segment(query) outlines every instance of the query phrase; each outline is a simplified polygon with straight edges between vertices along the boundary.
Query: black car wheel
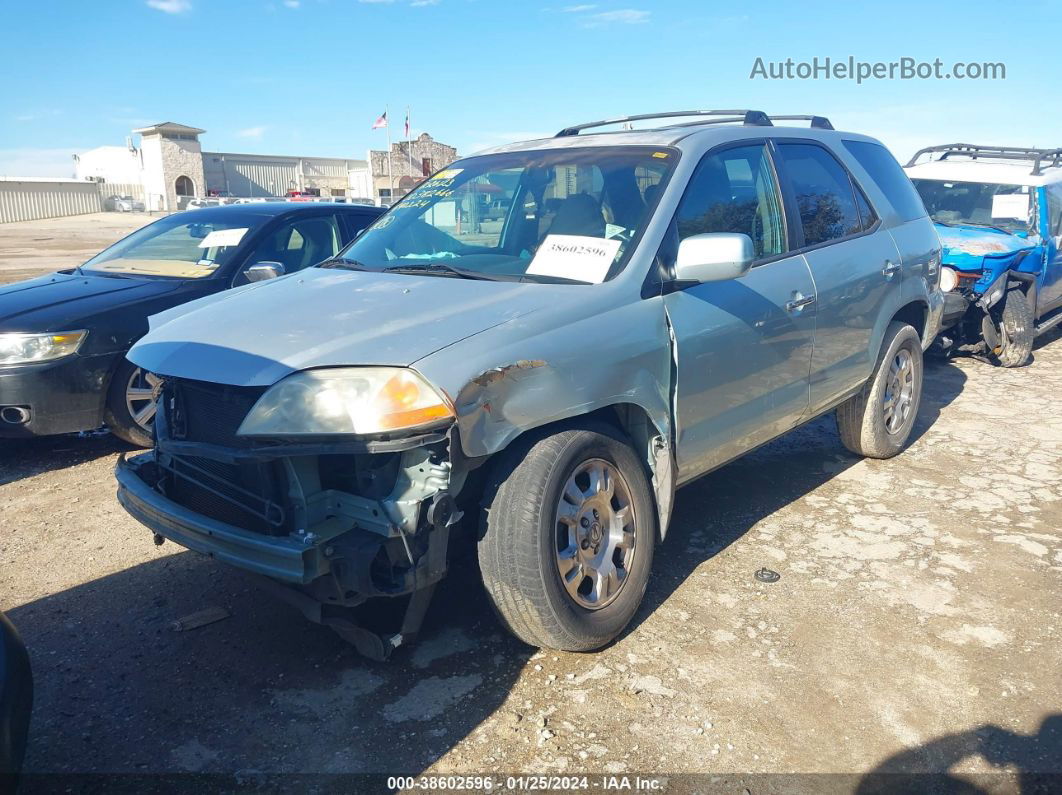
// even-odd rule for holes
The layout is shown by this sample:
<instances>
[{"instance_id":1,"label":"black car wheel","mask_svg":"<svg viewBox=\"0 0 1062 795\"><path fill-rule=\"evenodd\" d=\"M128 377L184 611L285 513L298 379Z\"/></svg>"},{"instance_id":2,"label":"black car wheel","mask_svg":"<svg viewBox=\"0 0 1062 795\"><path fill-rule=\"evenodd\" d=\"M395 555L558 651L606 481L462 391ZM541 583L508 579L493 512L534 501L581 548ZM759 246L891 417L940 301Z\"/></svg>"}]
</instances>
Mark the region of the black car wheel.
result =
<instances>
[{"instance_id":1,"label":"black car wheel","mask_svg":"<svg viewBox=\"0 0 1062 795\"><path fill-rule=\"evenodd\" d=\"M140 447L150 447L153 443L153 425L157 402L163 381L157 376L140 368L126 360L118 368L113 375L108 393L105 422L113 434L130 443Z\"/></svg>"}]
</instances>

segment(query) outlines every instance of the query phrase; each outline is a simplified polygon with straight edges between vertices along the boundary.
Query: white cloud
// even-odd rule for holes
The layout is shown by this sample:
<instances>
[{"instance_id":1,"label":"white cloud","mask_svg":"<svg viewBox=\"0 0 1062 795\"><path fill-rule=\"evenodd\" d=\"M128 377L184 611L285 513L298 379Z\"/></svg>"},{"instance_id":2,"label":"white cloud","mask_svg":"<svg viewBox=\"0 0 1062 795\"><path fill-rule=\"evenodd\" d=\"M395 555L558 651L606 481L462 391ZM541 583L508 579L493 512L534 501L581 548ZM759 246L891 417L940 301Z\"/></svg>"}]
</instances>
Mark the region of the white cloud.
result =
<instances>
[{"instance_id":1,"label":"white cloud","mask_svg":"<svg viewBox=\"0 0 1062 795\"><path fill-rule=\"evenodd\" d=\"M257 126L240 130L236 132L237 137L257 140L261 138L266 130L266 126Z\"/></svg>"},{"instance_id":2,"label":"white cloud","mask_svg":"<svg viewBox=\"0 0 1062 795\"><path fill-rule=\"evenodd\" d=\"M585 4L581 5L575 5L564 7L560 10L564 13L585 13L593 10L597 8L597 6L593 4Z\"/></svg>"},{"instance_id":3,"label":"white cloud","mask_svg":"<svg viewBox=\"0 0 1062 795\"><path fill-rule=\"evenodd\" d=\"M69 148L22 148L0 149L0 176L19 177L50 177L73 178L75 168L72 155L79 151L84 151L85 147L73 147Z\"/></svg>"},{"instance_id":4,"label":"white cloud","mask_svg":"<svg viewBox=\"0 0 1062 795\"><path fill-rule=\"evenodd\" d=\"M620 10L607 11L590 14L582 18L583 24L588 27L598 27L610 24L640 24L648 22L651 14L649 10L629 9L618 9Z\"/></svg>"},{"instance_id":5,"label":"white cloud","mask_svg":"<svg viewBox=\"0 0 1062 795\"><path fill-rule=\"evenodd\" d=\"M410 2L411 7L424 7L438 5L441 0L412 0L411 4Z\"/></svg>"},{"instance_id":6,"label":"white cloud","mask_svg":"<svg viewBox=\"0 0 1062 795\"><path fill-rule=\"evenodd\" d=\"M146 4L152 8L170 14L180 14L191 10L192 6L190 0L146 0Z\"/></svg>"},{"instance_id":7,"label":"white cloud","mask_svg":"<svg viewBox=\"0 0 1062 795\"><path fill-rule=\"evenodd\" d=\"M283 5L291 9L296 9L300 7L300 0L283 0Z\"/></svg>"}]
</instances>

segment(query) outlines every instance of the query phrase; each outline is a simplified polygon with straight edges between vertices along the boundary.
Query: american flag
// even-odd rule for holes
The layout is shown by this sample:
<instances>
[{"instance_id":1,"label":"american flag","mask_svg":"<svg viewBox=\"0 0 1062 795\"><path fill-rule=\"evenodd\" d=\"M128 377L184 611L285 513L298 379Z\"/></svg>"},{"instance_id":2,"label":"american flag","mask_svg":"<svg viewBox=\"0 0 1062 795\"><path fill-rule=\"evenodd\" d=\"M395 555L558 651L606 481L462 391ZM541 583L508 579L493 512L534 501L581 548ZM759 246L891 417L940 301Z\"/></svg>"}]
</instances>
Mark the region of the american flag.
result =
<instances>
[{"instance_id":1,"label":"american flag","mask_svg":"<svg viewBox=\"0 0 1062 795\"><path fill-rule=\"evenodd\" d=\"M387 112L385 111L374 123L371 129L375 130L376 129L386 128L388 125Z\"/></svg>"}]
</instances>

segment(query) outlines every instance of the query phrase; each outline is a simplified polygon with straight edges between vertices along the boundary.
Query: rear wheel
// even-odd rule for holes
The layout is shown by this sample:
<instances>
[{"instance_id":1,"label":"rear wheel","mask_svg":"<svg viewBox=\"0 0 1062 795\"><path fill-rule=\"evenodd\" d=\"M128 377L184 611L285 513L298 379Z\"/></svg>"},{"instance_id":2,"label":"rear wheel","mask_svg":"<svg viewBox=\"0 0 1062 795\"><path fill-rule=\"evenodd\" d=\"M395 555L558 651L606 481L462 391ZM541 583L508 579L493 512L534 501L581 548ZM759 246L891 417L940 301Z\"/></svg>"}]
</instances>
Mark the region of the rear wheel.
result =
<instances>
[{"instance_id":1,"label":"rear wheel","mask_svg":"<svg viewBox=\"0 0 1062 795\"><path fill-rule=\"evenodd\" d=\"M630 621L643 598L652 561L656 532L655 512L645 471L629 445L608 429L563 431L509 451L499 462L488 491L485 524L478 550L484 585L496 611L513 634L531 645L574 651L588 651L602 647L616 637Z\"/></svg>"},{"instance_id":2,"label":"rear wheel","mask_svg":"<svg viewBox=\"0 0 1062 795\"><path fill-rule=\"evenodd\" d=\"M106 424L113 434L130 443L142 447L150 447L153 443L153 425L157 402L162 386L162 379L152 373L146 371L127 361L123 361L112 378L108 396L105 418Z\"/></svg>"},{"instance_id":3,"label":"rear wheel","mask_svg":"<svg viewBox=\"0 0 1062 795\"><path fill-rule=\"evenodd\" d=\"M1001 366L1009 368L1022 366L1027 363L1030 357L1035 334L1035 326L1031 304L1027 296L1018 288L1010 288L1005 297L999 327L1000 345L991 352Z\"/></svg>"},{"instance_id":4,"label":"rear wheel","mask_svg":"<svg viewBox=\"0 0 1062 795\"><path fill-rule=\"evenodd\" d=\"M852 452L866 457L883 459L893 457L902 450L913 428L920 404L923 375L923 362L921 340L912 326L894 320L887 328L874 372L861 391L838 408L836 416L842 443Z\"/></svg>"}]
</instances>

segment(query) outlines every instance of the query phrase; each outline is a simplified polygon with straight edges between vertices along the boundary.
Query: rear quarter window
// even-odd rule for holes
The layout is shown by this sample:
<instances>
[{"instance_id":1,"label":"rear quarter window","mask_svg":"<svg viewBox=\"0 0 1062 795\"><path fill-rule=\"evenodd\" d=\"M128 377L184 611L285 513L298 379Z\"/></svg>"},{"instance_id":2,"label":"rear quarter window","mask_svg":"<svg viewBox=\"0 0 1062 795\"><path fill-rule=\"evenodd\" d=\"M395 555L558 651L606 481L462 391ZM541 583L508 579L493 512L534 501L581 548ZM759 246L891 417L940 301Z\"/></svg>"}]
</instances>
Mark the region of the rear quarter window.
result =
<instances>
[{"instance_id":1,"label":"rear quarter window","mask_svg":"<svg viewBox=\"0 0 1062 795\"><path fill-rule=\"evenodd\" d=\"M922 199L909 178L889 151L883 145L858 141L843 141L844 146L867 172L879 187L895 210L904 221L910 221L927 216Z\"/></svg>"}]
</instances>

